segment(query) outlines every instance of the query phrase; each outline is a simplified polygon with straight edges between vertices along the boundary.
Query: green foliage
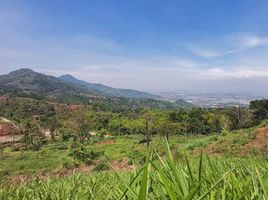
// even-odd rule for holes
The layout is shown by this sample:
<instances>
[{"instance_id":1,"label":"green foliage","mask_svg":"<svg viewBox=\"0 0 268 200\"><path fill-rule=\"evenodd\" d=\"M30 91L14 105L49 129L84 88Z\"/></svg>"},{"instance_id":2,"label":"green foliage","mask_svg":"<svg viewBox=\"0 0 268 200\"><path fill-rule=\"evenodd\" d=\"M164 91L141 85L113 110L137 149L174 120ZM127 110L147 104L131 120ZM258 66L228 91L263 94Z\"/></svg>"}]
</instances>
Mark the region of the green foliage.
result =
<instances>
[{"instance_id":1,"label":"green foliage","mask_svg":"<svg viewBox=\"0 0 268 200\"><path fill-rule=\"evenodd\" d=\"M221 130L232 130L250 127L257 123L253 114L251 117L251 111L246 108L203 109L199 108L174 110L173 111L154 109L152 107L144 105L143 102L155 100L133 99L105 99L97 100L96 103L100 103L107 100L107 109L97 108L93 105L85 106L49 103L42 101L36 101L31 99L9 98L8 100L0 102L0 115L9 119L14 120L18 123L22 123L26 120L35 120L42 129L48 130L52 133L53 139L57 139L57 132L63 141L67 141L72 138L78 138L82 141L90 140L90 131L98 132L103 129L107 130L107 133L116 135L131 134L144 134L146 126L145 116L150 115L149 129L155 134L167 135L188 133L197 134L221 133ZM133 101L138 101L138 106L133 105ZM71 106L76 106L77 108L73 110Z\"/></svg>"},{"instance_id":2,"label":"green foliage","mask_svg":"<svg viewBox=\"0 0 268 200\"><path fill-rule=\"evenodd\" d=\"M136 150L134 150L130 152L128 156L129 160L129 164L140 164L144 163L145 159L145 157L144 153Z\"/></svg>"},{"instance_id":3,"label":"green foliage","mask_svg":"<svg viewBox=\"0 0 268 200\"><path fill-rule=\"evenodd\" d=\"M83 89L67 83L58 79L58 78L52 76L48 76L40 73L35 72L30 69L21 69L12 72L8 74L0 76L0 94L9 95L17 97L30 98L41 100L55 100L68 103L69 102L87 102L86 94L91 94L88 90Z\"/></svg>"},{"instance_id":4,"label":"green foliage","mask_svg":"<svg viewBox=\"0 0 268 200\"><path fill-rule=\"evenodd\" d=\"M76 166L74 162L70 161L67 161L63 163L62 166L64 169L72 169Z\"/></svg>"},{"instance_id":5,"label":"green foliage","mask_svg":"<svg viewBox=\"0 0 268 200\"><path fill-rule=\"evenodd\" d=\"M89 139L89 137L91 137L90 133L93 129L95 121L94 116L89 112L87 112L83 110L79 110L73 113L73 118L74 122L73 127L76 132L76 133L80 140L80 142L84 142L84 141Z\"/></svg>"},{"instance_id":6,"label":"green foliage","mask_svg":"<svg viewBox=\"0 0 268 200\"><path fill-rule=\"evenodd\" d=\"M24 136L22 140L26 145L26 147L31 149L35 151L39 150L44 143L46 142L45 137L40 128L38 124L34 121L25 121L24 124L24 129L22 132Z\"/></svg>"},{"instance_id":7,"label":"green foliage","mask_svg":"<svg viewBox=\"0 0 268 200\"><path fill-rule=\"evenodd\" d=\"M100 157L104 154L102 152L98 152L91 150L87 149L87 147L83 145L80 146L80 147L72 149L69 155L73 157L74 159L74 161L82 162L89 165L94 163L92 162Z\"/></svg>"},{"instance_id":8,"label":"green foliage","mask_svg":"<svg viewBox=\"0 0 268 200\"><path fill-rule=\"evenodd\" d=\"M66 128L61 128L59 131L59 133L60 137L63 142L68 141L69 141L72 136L73 138L73 134L71 130Z\"/></svg>"},{"instance_id":9,"label":"green foliage","mask_svg":"<svg viewBox=\"0 0 268 200\"><path fill-rule=\"evenodd\" d=\"M8 98L7 100L3 101L0 102L0 115L7 118L11 120L13 120L19 123L24 123L22 122L28 119L29 120L36 119L40 125L44 125L45 123L47 124L48 119L56 116L56 112L53 105L48 103L44 101L39 101L31 99L21 98Z\"/></svg>"},{"instance_id":10,"label":"green foliage","mask_svg":"<svg viewBox=\"0 0 268 200\"><path fill-rule=\"evenodd\" d=\"M267 199L268 190L266 186L268 182L266 173L268 169L267 162L260 162L244 160L226 159L214 159L207 156L201 155L197 158L189 160L187 157L180 161L173 158L171 150L167 147L167 157L160 157L155 150L152 157L149 153L143 167L137 171L125 172L113 172L93 174L89 176L84 176L77 174L61 179L49 179L45 181L38 180L28 183L24 183L7 187L3 186L0 190L0 198L5 199L20 199L24 198L37 199L83 199L88 198L101 199L105 196L106 199L182 199L192 200L197 199ZM107 165L101 162L96 170L106 170Z\"/></svg>"},{"instance_id":11,"label":"green foliage","mask_svg":"<svg viewBox=\"0 0 268 200\"><path fill-rule=\"evenodd\" d=\"M160 98L159 96L147 93L129 89L119 89L110 87L100 84L95 84L89 83L85 81L79 80L74 77L70 75L63 75L58 78L67 82L78 86L79 87L87 88L88 90L93 91L97 94L99 95L110 96L118 97L135 98Z\"/></svg>"},{"instance_id":12,"label":"green foliage","mask_svg":"<svg viewBox=\"0 0 268 200\"><path fill-rule=\"evenodd\" d=\"M96 135L101 139L103 139L105 135L109 133L106 129L102 129L98 131L97 131Z\"/></svg>"},{"instance_id":13,"label":"green foliage","mask_svg":"<svg viewBox=\"0 0 268 200\"><path fill-rule=\"evenodd\" d=\"M110 168L108 164L104 162L100 162L102 163L98 163L94 169L94 171L99 171L97 172L101 171L105 171L109 169Z\"/></svg>"},{"instance_id":14,"label":"green foliage","mask_svg":"<svg viewBox=\"0 0 268 200\"><path fill-rule=\"evenodd\" d=\"M250 102L250 108L253 112L253 115L254 123L257 124L259 123L266 118L267 118L268 114L268 100L255 100Z\"/></svg>"},{"instance_id":15,"label":"green foliage","mask_svg":"<svg viewBox=\"0 0 268 200\"><path fill-rule=\"evenodd\" d=\"M182 108L187 109L194 107L195 106L191 104L184 101L179 101L175 103L168 101L165 100L147 99L123 98L121 97L105 97L107 98L102 98L94 99L94 98L90 100L92 107L94 111L110 111L120 113L124 113L123 112L136 110L137 111L145 109L162 110L162 111L167 110L177 110Z\"/></svg>"},{"instance_id":16,"label":"green foliage","mask_svg":"<svg viewBox=\"0 0 268 200\"><path fill-rule=\"evenodd\" d=\"M67 150L68 148L68 146L66 144L62 143L63 144L59 144L57 147L58 150Z\"/></svg>"}]
</instances>

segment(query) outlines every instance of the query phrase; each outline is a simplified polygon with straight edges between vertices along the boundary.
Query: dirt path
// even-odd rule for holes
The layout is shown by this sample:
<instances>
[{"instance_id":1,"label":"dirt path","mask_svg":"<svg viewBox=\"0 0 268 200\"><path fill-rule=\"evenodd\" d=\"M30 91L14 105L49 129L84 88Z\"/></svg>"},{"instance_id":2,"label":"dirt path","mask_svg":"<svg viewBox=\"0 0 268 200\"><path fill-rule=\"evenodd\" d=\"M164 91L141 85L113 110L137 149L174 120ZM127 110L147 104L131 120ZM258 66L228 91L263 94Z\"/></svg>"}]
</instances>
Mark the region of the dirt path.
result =
<instances>
[{"instance_id":1,"label":"dirt path","mask_svg":"<svg viewBox=\"0 0 268 200\"><path fill-rule=\"evenodd\" d=\"M258 131L255 139L252 141L244 145L245 149L247 150L255 148L256 149L261 149L265 147L266 143L267 131L268 127L261 127L263 128L258 128Z\"/></svg>"},{"instance_id":2,"label":"dirt path","mask_svg":"<svg viewBox=\"0 0 268 200\"><path fill-rule=\"evenodd\" d=\"M198 148L193 151L195 153L200 153L201 150L205 153L209 155L218 156L227 152L236 154L242 156L246 156L250 152L256 150L257 153L260 154L264 151L262 151L268 144L268 126L264 127L263 127L256 129L256 136L254 139L247 143L243 145L237 146L239 144L234 144L233 141L226 141L222 143L212 143L208 145L205 147ZM237 148L233 149L229 146L233 144ZM242 134L240 137L249 137Z\"/></svg>"},{"instance_id":3,"label":"dirt path","mask_svg":"<svg viewBox=\"0 0 268 200\"><path fill-rule=\"evenodd\" d=\"M0 136L0 143L3 143L14 142L18 141L24 136L20 135L8 136L10 135L6 136Z\"/></svg>"}]
</instances>

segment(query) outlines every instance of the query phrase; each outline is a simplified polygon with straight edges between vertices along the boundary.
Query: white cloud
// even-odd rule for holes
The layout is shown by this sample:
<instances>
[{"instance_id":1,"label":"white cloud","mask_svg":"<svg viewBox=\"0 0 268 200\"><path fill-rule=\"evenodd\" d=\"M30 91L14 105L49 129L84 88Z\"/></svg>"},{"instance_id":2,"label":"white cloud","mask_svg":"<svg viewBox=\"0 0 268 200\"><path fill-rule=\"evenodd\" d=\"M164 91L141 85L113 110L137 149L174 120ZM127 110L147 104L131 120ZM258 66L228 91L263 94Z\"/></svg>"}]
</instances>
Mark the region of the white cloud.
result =
<instances>
[{"instance_id":1,"label":"white cloud","mask_svg":"<svg viewBox=\"0 0 268 200\"><path fill-rule=\"evenodd\" d=\"M268 69L246 69L242 68L238 69L237 68L226 70L227 69L217 68L209 68L200 74L200 77L207 79L218 79L225 78L223 79L238 78L242 78L261 77L268 77Z\"/></svg>"},{"instance_id":2,"label":"white cloud","mask_svg":"<svg viewBox=\"0 0 268 200\"><path fill-rule=\"evenodd\" d=\"M234 53L235 52L237 51L234 50L228 50L224 51L214 50L203 49L198 47L199 48L195 47L191 47L190 50L193 53L201 57L208 58L218 57L223 56Z\"/></svg>"},{"instance_id":3,"label":"white cloud","mask_svg":"<svg viewBox=\"0 0 268 200\"><path fill-rule=\"evenodd\" d=\"M257 35L245 33L239 33L241 34L236 34L229 36L222 37L211 39L205 42L201 45L196 42L198 44L192 44L188 46L188 49L194 54L201 57L207 58L211 58L220 57L244 51L253 48L255 48L268 45L268 37L262 37Z\"/></svg>"},{"instance_id":4,"label":"white cloud","mask_svg":"<svg viewBox=\"0 0 268 200\"><path fill-rule=\"evenodd\" d=\"M241 49L253 48L256 47L268 45L268 37L262 37L254 35L247 34L243 34L237 39L238 47Z\"/></svg>"}]
</instances>

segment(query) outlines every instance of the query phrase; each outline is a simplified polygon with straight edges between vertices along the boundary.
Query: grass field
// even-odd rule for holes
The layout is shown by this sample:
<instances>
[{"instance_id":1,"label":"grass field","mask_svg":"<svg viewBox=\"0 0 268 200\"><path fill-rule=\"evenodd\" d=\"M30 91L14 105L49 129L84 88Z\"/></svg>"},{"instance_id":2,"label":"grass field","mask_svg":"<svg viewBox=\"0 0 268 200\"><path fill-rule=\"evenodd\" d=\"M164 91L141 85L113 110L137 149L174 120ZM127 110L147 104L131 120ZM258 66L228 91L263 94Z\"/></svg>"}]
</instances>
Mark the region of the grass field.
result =
<instances>
[{"instance_id":1,"label":"grass field","mask_svg":"<svg viewBox=\"0 0 268 200\"><path fill-rule=\"evenodd\" d=\"M136 199L141 195L145 195L149 199L197 199L204 195L204 199L222 199L224 195L226 199L267 199L267 176L268 168L266 152L267 152L266 141L255 146L260 128L255 128L233 132L224 131L219 135L204 136L200 135L183 135L171 136L169 140L169 146L171 150L169 155L166 141L164 137L154 136L151 143L151 157L146 160L147 152L145 144L138 144L142 137L137 135L113 137L105 140L85 145L86 151L98 153L98 157L89 165L76 161L70 153L72 149L72 142L61 143L56 141L48 144L38 151L12 151L12 147L6 148L1 153L0 169L1 181L0 199L22 199L18 197L29 199L93 199L103 199L103 194L110 199ZM202 149L203 157L200 155ZM75 162L77 166L71 164ZM144 192L142 188L147 188Z\"/></svg>"}]
</instances>

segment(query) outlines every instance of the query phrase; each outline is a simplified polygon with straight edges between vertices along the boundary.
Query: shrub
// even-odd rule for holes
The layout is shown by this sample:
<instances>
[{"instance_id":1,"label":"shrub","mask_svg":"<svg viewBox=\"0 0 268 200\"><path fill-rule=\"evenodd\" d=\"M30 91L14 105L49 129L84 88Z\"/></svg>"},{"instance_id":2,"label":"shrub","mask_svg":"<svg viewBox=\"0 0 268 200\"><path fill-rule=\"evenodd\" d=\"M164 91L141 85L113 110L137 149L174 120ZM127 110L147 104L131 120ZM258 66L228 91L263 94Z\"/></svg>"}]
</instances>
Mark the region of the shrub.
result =
<instances>
[{"instance_id":1,"label":"shrub","mask_svg":"<svg viewBox=\"0 0 268 200\"><path fill-rule=\"evenodd\" d=\"M93 163L93 161L97 159L104 154L102 153L104 152L97 152L92 150L88 150L86 147L82 146L79 148L73 149L69 154L69 156L73 156L75 160L82 162L89 165Z\"/></svg>"},{"instance_id":2,"label":"shrub","mask_svg":"<svg viewBox=\"0 0 268 200\"><path fill-rule=\"evenodd\" d=\"M70 161L65 161L63 164L63 168L67 169L71 169L76 166L75 163L74 163Z\"/></svg>"},{"instance_id":3,"label":"shrub","mask_svg":"<svg viewBox=\"0 0 268 200\"><path fill-rule=\"evenodd\" d=\"M102 162L98 164L97 164L95 168L94 167L94 171L104 171L109 169L109 167L106 163Z\"/></svg>"},{"instance_id":4,"label":"shrub","mask_svg":"<svg viewBox=\"0 0 268 200\"><path fill-rule=\"evenodd\" d=\"M68 149L68 146L65 144L59 144L57 147L58 150L64 150Z\"/></svg>"}]
</instances>

